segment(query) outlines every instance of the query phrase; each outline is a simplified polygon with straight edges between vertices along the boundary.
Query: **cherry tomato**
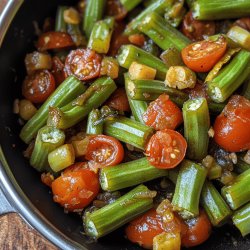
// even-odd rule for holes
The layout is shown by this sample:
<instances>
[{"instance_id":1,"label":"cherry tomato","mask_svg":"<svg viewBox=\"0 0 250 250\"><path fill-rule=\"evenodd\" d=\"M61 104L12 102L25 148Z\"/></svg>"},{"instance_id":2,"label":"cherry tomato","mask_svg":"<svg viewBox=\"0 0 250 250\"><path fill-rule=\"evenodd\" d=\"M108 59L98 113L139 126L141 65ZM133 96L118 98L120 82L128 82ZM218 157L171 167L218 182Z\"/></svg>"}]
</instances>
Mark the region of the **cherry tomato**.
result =
<instances>
[{"instance_id":1,"label":"cherry tomato","mask_svg":"<svg viewBox=\"0 0 250 250\"><path fill-rule=\"evenodd\" d=\"M156 130L173 129L173 130L180 125L183 121L182 113L179 107L169 99L169 96L165 94L161 94L156 100L151 102L143 116L143 119L146 125L153 127Z\"/></svg>"},{"instance_id":2,"label":"cherry tomato","mask_svg":"<svg viewBox=\"0 0 250 250\"><path fill-rule=\"evenodd\" d=\"M98 175L86 167L88 165L82 161L81 163L77 163L66 169L61 175L61 176L56 179L52 182L52 187L53 197L54 201L58 203L62 206L69 211L81 210L92 202L92 201L97 195L99 191L99 184Z\"/></svg>"},{"instance_id":3,"label":"cherry tomato","mask_svg":"<svg viewBox=\"0 0 250 250\"><path fill-rule=\"evenodd\" d=\"M143 34L133 34L128 37L128 38L131 43L140 47L141 47L143 46L145 42L145 38Z\"/></svg>"},{"instance_id":4,"label":"cherry tomato","mask_svg":"<svg viewBox=\"0 0 250 250\"><path fill-rule=\"evenodd\" d=\"M55 89L55 81L53 75L47 70L39 70L41 71L37 71L30 75L26 76L22 86L22 93L24 97L34 103L43 103L51 94Z\"/></svg>"},{"instance_id":5,"label":"cherry tomato","mask_svg":"<svg viewBox=\"0 0 250 250\"><path fill-rule=\"evenodd\" d=\"M241 18L237 20L235 20L237 21L233 24L239 26L244 29L248 31L250 31L250 17L243 17L245 18Z\"/></svg>"},{"instance_id":6,"label":"cherry tomato","mask_svg":"<svg viewBox=\"0 0 250 250\"><path fill-rule=\"evenodd\" d=\"M124 88L118 88L111 96L106 103L106 105L108 105L110 107L120 111L130 111L130 108L127 96L125 91Z\"/></svg>"},{"instance_id":7,"label":"cherry tomato","mask_svg":"<svg viewBox=\"0 0 250 250\"><path fill-rule=\"evenodd\" d=\"M147 158L152 165L158 168L163 168L163 169L176 167L183 159L185 155L187 146L187 143L185 139L181 134L176 131L168 129L161 131L157 131L150 139L146 147L146 152Z\"/></svg>"},{"instance_id":8,"label":"cherry tomato","mask_svg":"<svg viewBox=\"0 0 250 250\"><path fill-rule=\"evenodd\" d=\"M164 231L164 228L161 216L157 214L155 209L151 209L146 213L130 222L128 226L127 226L125 230L127 238L132 242L138 244L144 248L148 249L152 249L153 245L153 238Z\"/></svg>"},{"instance_id":9,"label":"cherry tomato","mask_svg":"<svg viewBox=\"0 0 250 250\"><path fill-rule=\"evenodd\" d=\"M89 137L89 143L87 147L87 152L85 156L86 160L92 161L96 163L101 167L109 166L113 166L118 164L123 160L124 154L124 150L122 144L116 139L112 137L104 135L94 135Z\"/></svg>"},{"instance_id":10,"label":"cherry tomato","mask_svg":"<svg viewBox=\"0 0 250 250\"><path fill-rule=\"evenodd\" d=\"M187 226L188 226L186 231L182 235L182 246L187 247L191 247L196 246L204 242L209 238L211 231L211 224L205 212L203 211L201 211L199 216L197 218L191 219L186 222Z\"/></svg>"},{"instance_id":11,"label":"cherry tomato","mask_svg":"<svg viewBox=\"0 0 250 250\"><path fill-rule=\"evenodd\" d=\"M128 38L128 36L124 35L123 32L126 26L127 25L123 22L118 22L120 23L115 23L115 26L111 41L109 50L108 54L111 56L116 56L120 47L125 44L129 44L130 42Z\"/></svg>"},{"instance_id":12,"label":"cherry tomato","mask_svg":"<svg viewBox=\"0 0 250 250\"><path fill-rule=\"evenodd\" d=\"M202 21L196 20L194 19L191 11L185 15L185 16L183 20L181 30L183 34L193 41L199 41L205 39L206 37L211 36L215 34L215 22L213 21Z\"/></svg>"},{"instance_id":13,"label":"cherry tomato","mask_svg":"<svg viewBox=\"0 0 250 250\"><path fill-rule=\"evenodd\" d=\"M216 143L226 150L232 152L236 152L250 149L250 135L249 131L250 125L250 101L242 96L236 95L232 96L228 103L220 115L216 119L214 125L214 139Z\"/></svg>"},{"instance_id":14,"label":"cherry tomato","mask_svg":"<svg viewBox=\"0 0 250 250\"><path fill-rule=\"evenodd\" d=\"M79 80L83 80L83 81L92 79L98 77L100 74L101 64L101 60L102 60L101 56L94 51L95 50L87 49L79 49L75 50L72 50L67 57L65 63L65 67L64 69L67 76L73 75L79 79Z\"/></svg>"},{"instance_id":15,"label":"cherry tomato","mask_svg":"<svg viewBox=\"0 0 250 250\"><path fill-rule=\"evenodd\" d=\"M214 41L202 40L204 41L194 43L189 45L182 50L181 52L182 58L185 64L191 69L196 72L207 72L212 69L214 65L218 62L225 52L227 47L227 43L224 37L221 36L218 40Z\"/></svg>"},{"instance_id":16,"label":"cherry tomato","mask_svg":"<svg viewBox=\"0 0 250 250\"><path fill-rule=\"evenodd\" d=\"M53 49L60 49L75 46L75 45L71 37L68 33L63 32L59 32L51 31L49 32L43 33L39 38L37 44L37 48L41 51L43 51Z\"/></svg>"},{"instance_id":17,"label":"cherry tomato","mask_svg":"<svg viewBox=\"0 0 250 250\"><path fill-rule=\"evenodd\" d=\"M64 66L64 65L60 59L56 56L52 58L52 71L51 71L55 79L57 85L61 84L65 79Z\"/></svg>"},{"instance_id":18,"label":"cherry tomato","mask_svg":"<svg viewBox=\"0 0 250 250\"><path fill-rule=\"evenodd\" d=\"M107 9L106 7L107 16L114 16L115 20L119 21L125 18L128 12L126 10L122 5L119 0L108 0L107 3Z\"/></svg>"}]
</instances>

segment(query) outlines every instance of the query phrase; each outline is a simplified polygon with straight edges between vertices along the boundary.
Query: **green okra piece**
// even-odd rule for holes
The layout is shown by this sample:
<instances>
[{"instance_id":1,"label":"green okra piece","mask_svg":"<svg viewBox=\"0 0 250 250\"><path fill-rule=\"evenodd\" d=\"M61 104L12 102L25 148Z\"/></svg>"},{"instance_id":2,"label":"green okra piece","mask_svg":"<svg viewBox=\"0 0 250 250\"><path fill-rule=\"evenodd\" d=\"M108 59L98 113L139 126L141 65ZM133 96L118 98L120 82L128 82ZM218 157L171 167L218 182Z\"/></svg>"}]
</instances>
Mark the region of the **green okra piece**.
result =
<instances>
[{"instance_id":1,"label":"green okra piece","mask_svg":"<svg viewBox=\"0 0 250 250\"><path fill-rule=\"evenodd\" d=\"M110 17L103 20L97 21L94 25L93 29L92 29L90 37L88 43L88 48L89 48L96 51L96 52L104 54L108 53L110 45L111 38L114 26L114 18L112 17Z\"/></svg>"},{"instance_id":2,"label":"green okra piece","mask_svg":"<svg viewBox=\"0 0 250 250\"><path fill-rule=\"evenodd\" d=\"M144 149L149 139L153 133L153 129L152 128L138 122L134 120L124 117L120 116L122 117L118 117L111 119L113 120L108 120L104 122L104 134L111 136L121 141L132 145L138 148L143 149Z\"/></svg>"},{"instance_id":3,"label":"green okra piece","mask_svg":"<svg viewBox=\"0 0 250 250\"><path fill-rule=\"evenodd\" d=\"M149 162L146 157L132 161L120 164L115 166L102 168L100 172L100 183L103 190L108 191L114 191L144 183L144 182L155 179L160 177L167 176L169 170L162 169L158 169L152 166Z\"/></svg>"},{"instance_id":4,"label":"green okra piece","mask_svg":"<svg viewBox=\"0 0 250 250\"><path fill-rule=\"evenodd\" d=\"M158 95L165 94L169 95L170 99L174 102L179 106L182 107L183 103L189 99L188 94L185 93L177 89L172 88L165 85L166 84L162 81L156 80L133 80L130 78L128 78L127 83L128 95L130 98L135 100L150 101L154 100L160 96Z\"/></svg>"},{"instance_id":5,"label":"green okra piece","mask_svg":"<svg viewBox=\"0 0 250 250\"><path fill-rule=\"evenodd\" d=\"M188 147L187 148L187 155L189 159L196 160L202 160L207 155L209 139L208 131L210 127L210 119L208 106L207 102L205 98L198 98L196 99L191 99L184 103L183 108L184 132L184 136L187 142Z\"/></svg>"},{"instance_id":6,"label":"green okra piece","mask_svg":"<svg viewBox=\"0 0 250 250\"><path fill-rule=\"evenodd\" d=\"M136 30L144 18L154 11L158 13L159 15L163 15L166 11L166 10L171 8L174 2L174 0L157 0L153 2L146 8L135 18L128 24L125 30L125 34L127 35L139 32Z\"/></svg>"},{"instance_id":7,"label":"green okra piece","mask_svg":"<svg viewBox=\"0 0 250 250\"><path fill-rule=\"evenodd\" d=\"M200 165L188 160L183 160L181 164L180 163L180 168L178 176L174 194L172 202L175 210L185 219L192 218L198 216L199 212L199 203L201 191L207 175L207 169Z\"/></svg>"},{"instance_id":8,"label":"green okra piece","mask_svg":"<svg viewBox=\"0 0 250 250\"><path fill-rule=\"evenodd\" d=\"M134 1L128 0L120 0L120 2L126 11L128 12L132 10L143 1L141 0L132 0Z\"/></svg>"},{"instance_id":9,"label":"green okra piece","mask_svg":"<svg viewBox=\"0 0 250 250\"><path fill-rule=\"evenodd\" d=\"M90 86L83 94L79 96L74 100L61 108L62 109L56 108L50 108L47 124L51 126L54 126L60 129L66 129L76 124L85 118L89 114L91 110L97 108L103 104L116 89L116 84L111 78L107 77L98 78L94 83L93 82Z\"/></svg>"},{"instance_id":10,"label":"green okra piece","mask_svg":"<svg viewBox=\"0 0 250 250\"><path fill-rule=\"evenodd\" d=\"M84 18L83 23L83 30L88 38L89 38L92 30L95 24L98 20L102 19L103 13L105 9L106 0L87 0L87 3L83 17Z\"/></svg>"},{"instance_id":11,"label":"green okra piece","mask_svg":"<svg viewBox=\"0 0 250 250\"><path fill-rule=\"evenodd\" d=\"M207 181L206 181L202 189L201 198L201 203L207 214L211 223L215 226L220 226L222 225L228 220L232 213L229 207L220 194L211 182Z\"/></svg>"},{"instance_id":12,"label":"green okra piece","mask_svg":"<svg viewBox=\"0 0 250 250\"><path fill-rule=\"evenodd\" d=\"M49 153L63 144L65 139L65 135L64 132L56 128L52 127L45 126L40 129L39 129L35 142L34 149L31 156L30 161L30 165L40 172L43 171L48 170L49 165L48 160L48 155Z\"/></svg>"},{"instance_id":13,"label":"green okra piece","mask_svg":"<svg viewBox=\"0 0 250 250\"><path fill-rule=\"evenodd\" d=\"M190 43L190 40L186 37L179 31L173 27L163 18L158 14L156 12L152 12L144 18L138 27L138 29L152 39L162 50L166 50L173 47L179 50L180 51Z\"/></svg>"},{"instance_id":14,"label":"green okra piece","mask_svg":"<svg viewBox=\"0 0 250 250\"><path fill-rule=\"evenodd\" d=\"M245 162L243 158L244 158L244 154L241 154L237 155L237 162L234 166L234 171L235 171L240 174L249 169L250 169L250 164L249 164L246 162Z\"/></svg>"},{"instance_id":15,"label":"green okra piece","mask_svg":"<svg viewBox=\"0 0 250 250\"><path fill-rule=\"evenodd\" d=\"M58 6L56 15L55 26L55 31L62 32L66 32L67 30L67 25L64 19L64 11L69 7L65 6Z\"/></svg>"},{"instance_id":16,"label":"green okra piece","mask_svg":"<svg viewBox=\"0 0 250 250\"><path fill-rule=\"evenodd\" d=\"M250 100L250 79L249 79L245 81L243 85L243 91L242 89L241 95L243 95L246 99Z\"/></svg>"},{"instance_id":17,"label":"green okra piece","mask_svg":"<svg viewBox=\"0 0 250 250\"><path fill-rule=\"evenodd\" d=\"M235 210L250 201L250 187L249 189L250 181L250 169L248 169L236 177L232 183L228 185L223 187L221 191L222 195L227 202L231 209Z\"/></svg>"},{"instance_id":18,"label":"green okra piece","mask_svg":"<svg viewBox=\"0 0 250 250\"><path fill-rule=\"evenodd\" d=\"M69 76L64 82L60 84L57 88L51 95L43 104L36 113L23 127L20 133L20 137L25 143L29 143L35 136L40 128L44 126L46 123L49 111L49 107L61 107L65 105L81 94L86 90L86 86L84 86L82 82L74 77L75 76Z\"/></svg>"},{"instance_id":19,"label":"green okra piece","mask_svg":"<svg viewBox=\"0 0 250 250\"><path fill-rule=\"evenodd\" d=\"M153 68L157 70L156 78L163 80L165 80L167 69L168 69L164 62L160 60L160 59L145 51L133 45L122 45L119 51L117 59L120 66L124 68L129 69L130 65L135 61Z\"/></svg>"},{"instance_id":20,"label":"green okra piece","mask_svg":"<svg viewBox=\"0 0 250 250\"><path fill-rule=\"evenodd\" d=\"M95 238L99 238L111 232L137 217L153 207L153 198L155 195L155 191L150 191L147 187L143 185L139 185L132 190L126 194L117 199L114 203L107 205L93 212L87 212L84 219L85 231L87 235Z\"/></svg>"},{"instance_id":21,"label":"green okra piece","mask_svg":"<svg viewBox=\"0 0 250 250\"><path fill-rule=\"evenodd\" d=\"M231 39L241 47L247 50L250 50L250 32L245 29L242 28L236 25L232 27L231 27L227 34L227 36Z\"/></svg>"},{"instance_id":22,"label":"green okra piece","mask_svg":"<svg viewBox=\"0 0 250 250\"><path fill-rule=\"evenodd\" d=\"M247 203L247 204L238 210L234 212L232 219L234 224L240 231L243 237L249 234L250 232L250 203Z\"/></svg>"},{"instance_id":23,"label":"green okra piece","mask_svg":"<svg viewBox=\"0 0 250 250\"><path fill-rule=\"evenodd\" d=\"M193 15L195 19L202 20L214 20L223 19L238 18L250 15L250 4L249 0L239 0L235 1L229 0L197 0L193 2L192 9Z\"/></svg>"},{"instance_id":24,"label":"green okra piece","mask_svg":"<svg viewBox=\"0 0 250 250\"><path fill-rule=\"evenodd\" d=\"M208 93L211 98L214 102L223 102L232 95L233 92L246 80L250 73L250 52L249 52L245 50L241 50L237 55L235 55L233 59L221 70L215 78L208 82Z\"/></svg>"},{"instance_id":25,"label":"green okra piece","mask_svg":"<svg viewBox=\"0 0 250 250\"><path fill-rule=\"evenodd\" d=\"M86 132L88 134L102 134L103 130L103 124L102 122L98 122L101 118L101 114L99 110L97 109L93 109L89 114L88 116Z\"/></svg>"},{"instance_id":26,"label":"green okra piece","mask_svg":"<svg viewBox=\"0 0 250 250\"><path fill-rule=\"evenodd\" d=\"M136 121L140 122L144 125L143 114L146 112L148 105L146 101L134 100L130 98L128 87L128 84L130 80L128 73L126 73L124 74L125 82L125 88L129 103L132 114Z\"/></svg>"}]
</instances>

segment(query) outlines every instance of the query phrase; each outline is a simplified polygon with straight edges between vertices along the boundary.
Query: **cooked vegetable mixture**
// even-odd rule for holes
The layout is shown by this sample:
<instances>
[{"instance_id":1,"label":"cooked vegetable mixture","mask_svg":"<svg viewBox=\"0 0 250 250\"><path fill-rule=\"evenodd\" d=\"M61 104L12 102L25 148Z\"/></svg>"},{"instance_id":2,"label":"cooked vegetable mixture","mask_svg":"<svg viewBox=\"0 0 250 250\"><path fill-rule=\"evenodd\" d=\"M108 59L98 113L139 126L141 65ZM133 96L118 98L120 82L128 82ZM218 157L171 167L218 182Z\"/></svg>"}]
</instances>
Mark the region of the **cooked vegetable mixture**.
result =
<instances>
[{"instance_id":1,"label":"cooked vegetable mixture","mask_svg":"<svg viewBox=\"0 0 250 250\"><path fill-rule=\"evenodd\" d=\"M58 6L55 18L46 19L38 35L33 52L26 55L25 62L27 73L22 86L23 99L15 101L15 109L24 125L19 136L29 146L23 154L30 160L30 165L40 172L42 182L51 188L54 200L68 212L78 213L82 218L85 234L97 240L120 227L126 225L124 235L128 240L145 248L159 250L172 250L199 245L209 238L212 226L219 227L226 223L233 223L239 230L243 237L250 233L250 40L250 0L154 0L82 0L75 6Z\"/></svg>"}]
</instances>

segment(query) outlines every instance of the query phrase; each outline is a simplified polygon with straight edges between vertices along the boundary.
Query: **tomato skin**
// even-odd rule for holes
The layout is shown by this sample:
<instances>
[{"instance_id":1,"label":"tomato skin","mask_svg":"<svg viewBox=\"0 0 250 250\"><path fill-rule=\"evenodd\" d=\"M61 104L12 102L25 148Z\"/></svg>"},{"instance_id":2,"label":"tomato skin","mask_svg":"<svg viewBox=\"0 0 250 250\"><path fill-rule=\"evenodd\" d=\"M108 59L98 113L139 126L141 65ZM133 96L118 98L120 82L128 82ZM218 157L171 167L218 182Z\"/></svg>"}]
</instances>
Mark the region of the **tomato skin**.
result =
<instances>
[{"instance_id":1,"label":"tomato skin","mask_svg":"<svg viewBox=\"0 0 250 250\"><path fill-rule=\"evenodd\" d=\"M241 18L235 21L234 25L240 26L242 28L248 31L250 31L250 17L243 17L245 18Z\"/></svg>"},{"instance_id":2,"label":"tomato skin","mask_svg":"<svg viewBox=\"0 0 250 250\"><path fill-rule=\"evenodd\" d=\"M64 69L64 65L60 59L56 56L52 58L52 73L55 79L57 85L60 85L65 79Z\"/></svg>"},{"instance_id":3,"label":"tomato skin","mask_svg":"<svg viewBox=\"0 0 250 250\"><path fill-rule=\"evenodd\" d=\"M187 67L191 69L196 72L207 72L212 69L215 64L219 61L221 57L225 54L227 46L227 43L224 37L220 37L217 41L211 41L205 40L191 44L184 48L181 52L182 58Z\"/></svg>"},{"instance_id":4,"label":"tomato skin","mask_svg":"<svg viewBox=\"0 0 250 250\"><path fill-rule=\"evenodd\" d=\"M120 21L124 19L126 16L128 12L126 10L122 5L119 0L108 0L107 3L107 9L106 7L107 16L114 16L114 17L116 21Z\"/></svg>"},{"instance_id":5,"label":"tomato skin","mask_svg":"<svg viewBox=\"0 0 250 250\"><path fill-rule=\"evenodd\" d=\"M118 22L120 23L115 23L114 32L113 32L111 41L109 50L108 55L112 56L116 56L121 46L126 44L130 44L130 42L128 38L128 36L124 35L123 32L126 26L127 25L123 22Z\"/></svg>"},{"instance_id":6,"label":"tomato skin","mask_svg":"<svg viewBox=\"0 0 250 250\"><path fill-rule=\"evenodd\" d=\"M85 156L86 160L92 161L98 164L99 167L112 166L119 164L123 159L124 155L124 149L121 143L116 139L110 136L102 135L92 135L94 136L89 136L89 142L87 148L87 152Z\"/></svg>"},{"instance_id":7,"label":"tomato skin","mask_svg":"<svg viewBox=\"0 0 250 250\"><path fill-rule=\"evenodd\" d=\"M68 33L64 32L61 32L51 31L49 32L43 33L39 38L37 44L37 46L38 50L43 51L54 49L60 49L75 46L75 45L71 37Z\"/></svg>"},{"instance_id":8,"label":"tomato skin","mask_svg":"<svg viewBox=\"0 0 250 250\"><path fill-rule=\"evenodd\" d=\"M106 103L106 105L108 105L110 107L120 111L130 111L130 108L127 96L125 91L124 88L118 88L111 96Z\"/></svg>"},{"instance_id":9,"label":"tomato skin","mask_svg":"<svg viewBox=\"0 0 250 250\"><path fill-rule=\"evenodd\" d=\"M150 139L146 147L146 152L147 158L151 164L157 168L163 169L174 168L184 159L187 147L187 143L185 139L181 134L176 131L167 129L161 131L157 131Z\"/></svg>"},{"instance_id":10,"label":"tomato skin","mask_svg":"<svg viewBox=\"0 0 250 250\"><path fill-rule=\"evenodd\" d=\"M213 127L215 132L214 139L217 144L226 150L230 152L237 152L250 149L250 135L249 131L250 125L250 101L242 96L236 95L231 97L228 103L220 115L216 119Z\"/></svg>"},{"instance_id":11,"label":"tomato skin","mask_svg":"<svg viewBox=\"0 0 250 250\"><path fill-rule=\"evenodd\" d=\"M22 86L22 93L24 97L33 103L43 103L52 93L55 89L55 81L53 75L47 70L39 70L30 75L26 76Z\"/></svg>"},{"instance_id":12,"label":"tomato skin","mask_svg":"<svg viewBox=\"0 0 250 250\"><path fill-rule=\"evenodd\" d=\"M180 125L183 121L182 113L179 107L169 99L169 96L165 94L161 94L156 100L151 102L149 106L143 116L143 119L146 125L153 127L156 130L173 129L173 130Z\"/></svg>"},{"instance_id":13,"label":"tomato skin","mask_svg":"<svg viewBox=\"0 0 250 250\"><path fill-rule=\"evenodd\" d=\"M193 41L199 41L205 39L207 36L211 36L215 34L215 22L213 21L202 21L196 20L194 19L191 11L185 15L185 16L182 23L181 30L183 34Z\"/></svg>"},{"instance_id":14,"label":"tomato skin","mask_svg":"<svg viewBox=\"0 0 250 250\"><path fill-rule=\"evenodd\" d=\"M62 206L69 211L79 210L82 209L91 203L92 201L97 195L99 191L99 184L98 175L86 167L87 164L83 162L77 163L66 169L61 175L61 176L54 180L51 185L52 189L53 197L54 201L58 203Z\"/></svg>"},{"instance_id":15,"label":"tomato skin","mask_svg":"<svg viewBox=\"0 0 250 250\"><path fill-rule=\"evenodd\" d=\"M148 249L152 249L153 243L153 238L159 234L160 234L165 231L164 230L163 224L161 216L157 214L155 209L151 209L146 213L130 222L128 226L127 226L125 230L127 238L132 242L138 244L144 248Z\"/></svg>"},{"instance_id":16,"label":"tomato skin","mask_svg":"<svg viewBox=\"0 0 250 250\"><path fill-rule=\"evenodd\" d=\"M64 69L66 76L74 75L78 79L83 81L92 79L97 77L100 75L101 65L101 60L102 60L101 56L94 51L95 50L87 49L78 49L76 50L72 50L68 55L65 62L65 67Z\"/></svg>"},{"instance_id":17,"label":"tomato skin","mask_svg":"<svg viewBox=\"0 0 250 250\"><path fill-rule=\"evenodd\" d=\"M144 44L146 40L143 34L133 34L128 37L128 38L131 43L140 47L142 47Z\"/></svg>"},{"instance_id":18,"label":"tomato skin","mask_svg":"<svg viewBox=\"0 0 250 250\"><path fill-rule=\"evenodd\" d=\"M202 210L201 212L200 210L200 215L196 218L190 220L186 223L188 226L185 231L182 231L182 246L187 247L191 247L196 246L203 243L204 242L209 238L211 231L212 226L205 212Z\"/></svg>"}]
</instances>

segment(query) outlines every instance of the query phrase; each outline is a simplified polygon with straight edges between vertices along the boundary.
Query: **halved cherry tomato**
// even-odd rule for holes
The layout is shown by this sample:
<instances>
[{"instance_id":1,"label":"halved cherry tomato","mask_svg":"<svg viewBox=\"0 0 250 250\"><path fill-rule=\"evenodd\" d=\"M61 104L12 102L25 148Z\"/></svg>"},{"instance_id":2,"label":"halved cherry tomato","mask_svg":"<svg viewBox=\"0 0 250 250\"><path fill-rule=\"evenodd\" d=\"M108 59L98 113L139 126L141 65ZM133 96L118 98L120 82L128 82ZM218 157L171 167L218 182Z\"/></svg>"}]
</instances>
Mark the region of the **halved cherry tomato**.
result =
<instances>
[{"instance_id":1,"label":"halved cherry tomato","mask_svg":"<svg viewBox=\"0 0 250 250\"><path fill-rule=\"evenodd\" d=\"M146 125L153 127L156 130L173 129L173 130L180 125L183 121L182 113L179 107L169 99L169 96L165 94L161 94L156 100L151 102L143 116L143 119Z\"/></svg>"},{"instance_id":2,"label":"halved cherry tomato","mask_svg":"<svg viewBox=\"0 0 250 250\"><path fill-rule=\"evenodd\" d=\"M236 96L232 96L228 103L220 115L216 119L214 125L214 139L216 143L226 150L232 152L236 152L250 149L250 134L249 130L250 126L250 101L242 96L238 95L234 95Z\"/></svg>"},{"instance_id":3,"label":"halved cherry tomato","mask_svg":"<svg viewBox=\"0 0 250 250\"><path fill-rule=\"evenodd\" d=\"M226 50L227 46L227 42L223 36L221 36L218 40L214 41L202 40L204 41L194 43L189 45L183 49L182 50L181 52L182 58L185 64L191 69L196 72L207 72L212 69L212 68L220 59L224 54Z\"/></svg>"},{"instance_id":4,"label":"halved cherry tomato","mask_svg":"<svg viewBox=\"0 0 250 250\"><path fill-rule=\"evenodd\" d=\"M196 246L204 242L209 238L211 231L211 224L206 214L203 210L202 211L201 209L200 214L197 218L191 219L186 222L187 226L188 226L186 231L182 233L182 246L187 247L191 247Z\"/></svg>"},{"instance_id":5,"label":"halved cherry tomato","mask_svg":"<svg viewBox=\"0 0 250 250\"><path fill-rule=\"evenodd\" d=\"M85 156L86 160L92 161L98 164L100 166L98 167L113 166L118 164L123 160L124 154L124 150L122 144L116 139L110 136L102 135L94 135L89 137L89 143L87 147L87 152Z\"/></svg>"},{"instance_id":6,"label":"halved cherry tomato","mask_svg":"<svg viewBox=\"0 0 250 250\"><path fill-rule=\"evenodd\" d=\"M30 75L26 76L22 86L22 93L24 97L34 103L41 103L45 101L51 94L55 89L55 81L53 75L47 70L39 70L41 71L37 71Z\"/></svg>"},{"instance_id":7,"label":"halved cherry tomato","mask_svg":"<svg viewBox=\"0 0 250 250\"><path fill-rule=\"evenodd\" d=\"M120 47L125 44L129 44L130 42L128 38L128 36L124 35L123 32L126 26L127 25L123 22L118 22L120 23L115 23L115 26L111 41L109 50L108 54L111 56L116 56L117 53Z\"/></svg>"},{"instance_id":8,"label":"halved cherry tomato","mask_svg":"<svg viewBox=\"0 0 250 250\"><path fill-rule=\"evenodd\" d=\"M75 46L75 45L71 37L68 33L62 32L51 31L49 32L43 33L39 38L37 44L37 46L38 50L43 51L53 49L60 49Z\"/></svg>"},{"instance_id":9,"label":"halved cherry tomato","mask_svg":"<svg viewBox=\"0 0 250 250\"><path fill-rule=\"evenodd\" d=\"M148 249L152 249L153 245L153 238L159 234L160 234L165 231L163 225L162 218L161 216L157 214L155 209L151 209L146 213L130 222L128 226L127 226L125 230L127 238L132 242L138 244L144 248Z\"/></svg>"},{"instance_id":10,"label":"halved cherry tomato","mask_svg":"<svg viewBox=\"0 0 250 250\"><path fill-rule=\"evenodd\" d=\"M62 206L69 211L81 210L92 202L92 201L97 195L99 191L99 184L98 175L94 173L94 172L87 168L87 163L81 162L82 163L77 163L68 168L62 173L60 177L59 177L52 182L52 189L53 197L54 201L58 203Z\"/></svg>"},{"instance_id":11,"label":"halved cherry tomato","mask_svg":"<svg viewBox=\"0 0 250 250\"><path fill-rule=\"evenodd\" d=\"M176 167L183 159L185 155L187 146L187 143L185 139L181 134L176 131L168 129L160 131L158 131L151 137L146 147L146 152L147 158L152 165L158 168L164 168L162 169L172 168Z\"/></svg>"},{"instance_id":12,"label":"halved cherry tomato","mask_svg":"<svg viewBox=\"0 0 250 250\"><path fill-rule=\"evenodd\" d=\"M108 105L110 107L120 111L130 111L130 108L127 96L125 91L124 88L118 88L111 96L106 103L106 105Z\"/></svg>"},{"instance_id":13,"label":"halved cherry tomato","mask_svg":"<svg viewBox=\"0 0 250 250\"><path fill-rule=\"evenodd\" d=\"M136 45L140 47L144 45L145 41L146 41L144 35L142 34L133 34L128 37L128 38L131 43Z\"/></svg>"},{"instance_id":14,"label":"halved cherry tomato","mask_svg":"<svg viewBox=\"0 0 250 250\"><path fill-rule=\"evenodd\" d=\"M101 64L101 60L102 60L101 56L94 51L95 50L87 49L79 49L75 50L72 50L67 57L65 63L65 67L64 69L67 76L73 75L79 79L80 80L89 80L98 77L100 74Z\"/></svg>"},{"instance_id":15,"label":"halved cherry tomato","mask_svg":"<svg viewBox=\"0 0 250 250\"><path fill-rule=\"evenodd\" d=\"M114 16L115 20L119 21L125 18L128 12L126 10L122 5L119 0L108 0L107 3L107 9L106 7L107 16Z\"/></svg>"},{"instance_id":16,"label":"halved cherry tomato","mask_svg":"<svg viewBox=\"0 0 250 250\"><path fill-rule=\"evenodd\" d=\"M51 71L55 79L57 85L61 84L65 79L64 66L64 65L60 59L56 56L52 58L52 71Z\"/></svg>"},{"instance_id":17,"label":"halved cherry tomato","mask_svg":"<svg viewBox=\"0 0 250 250\"><path fill-rule=\"evenodd\" d=\"M185 16L183 20L181 30L183 34L193 41L199 41L204 39L208 36L214 35L215 33L215 22L213 21L204 21L196 20L194 19L191 11L185 15Z\"/></svg>"}]
</instances>

